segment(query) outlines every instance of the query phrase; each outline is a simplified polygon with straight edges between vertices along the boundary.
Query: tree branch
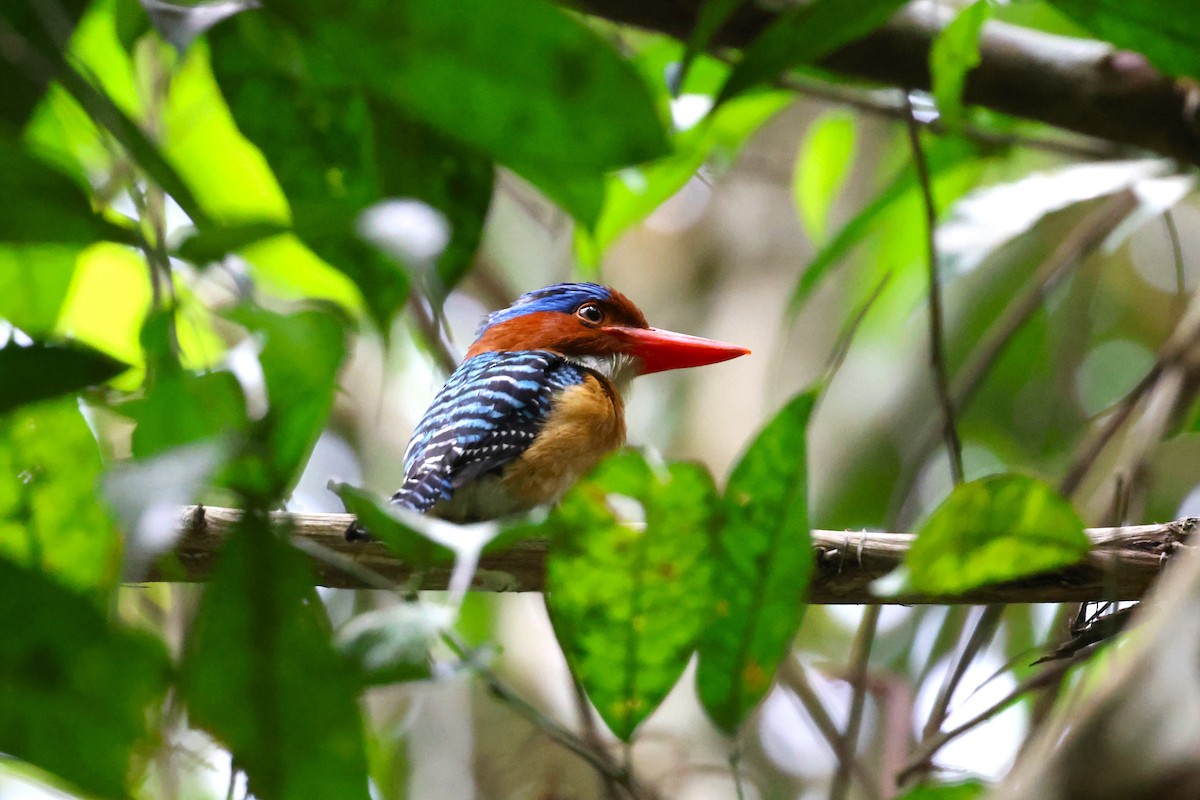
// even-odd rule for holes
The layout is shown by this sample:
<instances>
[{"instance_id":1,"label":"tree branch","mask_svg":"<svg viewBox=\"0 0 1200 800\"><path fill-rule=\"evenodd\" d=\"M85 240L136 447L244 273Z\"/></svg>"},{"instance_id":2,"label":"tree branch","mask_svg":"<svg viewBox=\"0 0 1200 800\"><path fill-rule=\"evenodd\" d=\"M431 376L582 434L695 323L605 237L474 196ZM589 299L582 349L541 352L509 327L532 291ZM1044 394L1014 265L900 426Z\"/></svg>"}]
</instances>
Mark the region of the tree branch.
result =
<instances>
[{"instance_id":1,"label":"tree branch","mask_svg":"<svg viewBox=\"0 0 1200 800\"><path fill-rule=\"evenodd\" d=\"M967 77L964 102L1118 143L1145 149L1194 164L1200 164L1200 128L1195 87L1161 74L1140 54L1119 50L1106 43L1052 35L998 22L986 23L980 39L981 63ZM831 54L820 66L836 73L896 87L930 88L928 57L932 40L950 20L955 10L928 0L917 0L898 12L885 26ZM686 40L704 0L579 0L571 4L584 12L616 22L654 30ZM777 15L750 3L744 3L713 40L717 46L741 48L752 42Z\"/></svg>"},{"instance_id":2,"label":"tree branch","mask_svg":"<svg viewBox=\"0 0 1200 800\"><path fill-rule=\"evenodd\" d=\"M1185 518L1171 523L1088 530L1094 548L1080 565L1027 579L985 587L957 597L909 595L881 598L870 593L870 583L898 566L916 536L904 533L874 533L818 530L812 531L817 568L810 587L810 602L820 604L919 603L1074 602L1102 600L1130 600L1140 598L1166 565L1170 558L1200 526L1200 518ZM232 532L241 512L230 508L186 507L181 515L180 538L173 557L164 558L149 576L148 581L206 582L224 540ZM382 543L345 541L344 532L354 518L347 514L278 514L288 518L296 538L335 553L391 581L402 583L412 575L412 568L390 553ZM548 544L540 540L528 540L502 551L483 554L473 585L481 591L543 591ZM346 588L369 588L359 572L314 559L313 565L319 585ZM448 565L426 571L423 589L445 588L451 570Z\"/></svg>"}]
</instances>

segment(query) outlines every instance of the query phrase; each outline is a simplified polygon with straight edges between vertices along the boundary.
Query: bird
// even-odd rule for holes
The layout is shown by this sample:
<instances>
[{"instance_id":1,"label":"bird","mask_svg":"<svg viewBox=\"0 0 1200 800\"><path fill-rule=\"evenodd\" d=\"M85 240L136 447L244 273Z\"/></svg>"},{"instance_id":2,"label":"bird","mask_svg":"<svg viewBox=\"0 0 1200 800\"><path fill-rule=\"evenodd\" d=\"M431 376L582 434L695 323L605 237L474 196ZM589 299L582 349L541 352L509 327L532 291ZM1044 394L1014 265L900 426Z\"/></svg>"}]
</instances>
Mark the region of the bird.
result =
<instances>
[{"instance_id":1,"label":"bird","mask_svg":"<svg viewBox=\"0 0 1200 800\"><path fill-rule=\"evenodd\" d=\"M504 517L553 503L609 453L624 445L626 436L623 393L633 377L673 369L709 365L749 354L749 349L727 343L650 327L642 311L627 297L610 287L584 281L554 284L522 295L511 305L486 316L464 358L436 396L415 429L404 455L404 481L390 500L399 507L452 522L469 523Z\"/></svg>"}]
</instances>

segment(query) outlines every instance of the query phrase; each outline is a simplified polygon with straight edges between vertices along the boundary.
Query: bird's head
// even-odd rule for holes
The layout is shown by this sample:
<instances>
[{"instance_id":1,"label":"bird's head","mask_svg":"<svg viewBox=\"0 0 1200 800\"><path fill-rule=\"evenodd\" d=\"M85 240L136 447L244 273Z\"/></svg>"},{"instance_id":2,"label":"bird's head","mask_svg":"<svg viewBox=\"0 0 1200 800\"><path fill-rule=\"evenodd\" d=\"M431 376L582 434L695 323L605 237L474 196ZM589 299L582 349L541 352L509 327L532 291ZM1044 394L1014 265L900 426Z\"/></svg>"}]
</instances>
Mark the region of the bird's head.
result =
<instances>
[{"instance_id":1,"label":"bird's head","mask_svg":"<svg viewBox=\"0 0 1200 800\"><path fill-rule=\"evenodd\" d=\"M467 356L492 351L541 349L552 351L597 370L611 378L629 374L642 374L717 363L750 353L748 349L727 343L649 327L641 310L620 292L594 283L560 283L525 294L507 308L490 314L483 323Z\"/></svg>"}]
</instances>

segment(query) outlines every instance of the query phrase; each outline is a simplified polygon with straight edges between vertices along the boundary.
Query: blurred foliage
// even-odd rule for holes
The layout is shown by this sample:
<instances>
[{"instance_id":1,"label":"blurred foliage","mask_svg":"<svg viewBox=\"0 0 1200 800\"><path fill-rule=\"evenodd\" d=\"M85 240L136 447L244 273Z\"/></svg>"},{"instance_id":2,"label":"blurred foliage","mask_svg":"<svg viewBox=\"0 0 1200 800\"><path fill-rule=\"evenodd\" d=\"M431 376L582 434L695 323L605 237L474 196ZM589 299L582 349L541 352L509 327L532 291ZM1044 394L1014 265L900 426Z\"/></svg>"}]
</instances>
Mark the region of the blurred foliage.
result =
<instances>
[{"instance_id":1,"label":"blurred foliage","mask_svg":"<svg viewBox=\"0 0 1200 800\"><path fill-rule=\"evenodd\" d=\"M546 607L556 647L597 739L634 748L665 734L654 716L673 692L696 708L684 739L697 773L722 762L763 797L797 796L819 782L793 726L781 726L778 699L805 699L789 658L821 663L823 688L804 713L831 719L830 747L892 772L939 692L950 708L1038 676L1031 654L1059 641L1065 611L1014 607L996 616L935 607L896 611L898 623L830 608L807 609L812 524L918 529L902 577L913 591L947 595L1072 564L1087 550L1083 523L1174 515L1198 481L1194 375L1183 375L1173 397L1144 382L1180 320L1196 275L1170 245L1134 262L1144 281L1118 270L1144 231L1194 191L1192 169L1136 155L1112 164L1090 143L963 103L989 17L1049 33L1092 36L1141 53L1185 87L1200 74L1200 11L1183 0L962 3L929 52L931 94L914 93L932 191L950 377L989 355L975 385L955 387L968 481L954 487L945 472L921 339L929 288L923 187L891 94L862 88L815 65L886 21L901 0L812 0L784 11L736 58L718 50L724 25L754 10L736 0L705 0L685 42L618 27L544 1L441 0L167 4L149 0L13 0L0 18L0 631L0 796L10 773L85 797L213 798L211 762L231 762L229 786L264 798L407 797L417 746L485 722L484 709L424 696L467 674L561 746L591 747L524 699L502 672L526 652L497 653L495 606L463 593L479 557L525 539L548 539ZM496 274L488 244L522 201L568 224L581 275L601 277L618 242L635 242L656 209L738 173L762 132L792 136L769 170L813 251L787 250L779 321L758 313L761 331L815 320L769 368L765 407L776 404L724 482L706 466L627 449L611 457L547 513L463 529L400 512L370 491L335 481L336 496L391 553L418 568L412 584L371 594L317 593L306 547L271 512L295 502L315 448L352 428L342 381L379 351L415 397L454 301L532 288L534 265ZM200 501L244 508L204 591L120 583L185 573L172 550L181 506ZM746 313L753 268L719 252L668 295ZM1103 660L1046 684L1039 717L1070 719L1071 703L1098 683ZM1127 412L1137 426L1099 459L1079 465L1081 440ZM942 784L924 778L903 800L955 800L985 796L982 781ZM829 356L816 328L850 332L820 388L793 394ZM381 404L352 445L364 464L393 409ZM1100 204L1130 195L1132 209L1115 229L1089 230ZM446 596L415 593L424 574L453 568L458 585ZM1081 467L1086 487L1065 499L1042 479ZM640 796L626 769L592 754L613 789ZM1095 241L1049 279L1039 269L1089 234ZM967 697L958 685L976 657L996 671ZM787 72L827 101L797 107ZM463 719L429 732L428 708ZM820 437L835 414L843 421L834 447ZM996 326L1034 298L1009 331ZM369 558L336 567L370 572Z\"/></svg>"}]
</instances>

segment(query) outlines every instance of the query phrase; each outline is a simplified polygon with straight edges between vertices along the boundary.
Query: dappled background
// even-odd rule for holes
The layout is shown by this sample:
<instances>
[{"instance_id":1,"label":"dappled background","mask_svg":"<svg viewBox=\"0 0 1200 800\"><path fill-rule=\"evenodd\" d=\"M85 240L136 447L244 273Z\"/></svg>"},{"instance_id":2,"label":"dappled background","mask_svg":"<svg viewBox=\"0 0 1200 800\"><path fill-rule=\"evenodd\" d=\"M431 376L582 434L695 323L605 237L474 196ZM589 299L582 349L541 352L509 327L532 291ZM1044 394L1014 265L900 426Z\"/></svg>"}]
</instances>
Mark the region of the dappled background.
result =
<instances>
[{"instance_id":1,"label":"dappled background","mask_svg":"<svg viewBox=\"0 0 1200 800\"><path fill-rule=\"evenodd\" d=\"M73 339L133 366L105 388L55 406L28 406L1 423L0 464L38 462L40 499L12 503L0 493L0 552L38 562L73 589L109 591L100 607L160 638L177 660L218 634L198 622L201 588L161 582L115 586L171 546L175 508L190 501L231 506L250 497L301 512L342 511L341 500L325 487L331 479L390 495L400 479L409 434L487 312L563 279L601 280L631 296L653 325L743 344L753 356L637 380L628 398L629 443L666 461L696 460L721 486L762 427L801 391L821 390L807 430L808 523L816 529L912 531L946 498L953 484L930 361L925 187L939 218L936 240L948 364L966 480L1017 471L1059 486L1089 527L1165 521L1200 510L1200 441L1185 373L1169 393L1146 378L1183 318L1200 273L1200 207L1192 170L1172 160L979 110L942 85L936 106L929 95L843 83L814 67L714 103L732 70L721 58L700 55L677 86L684 46L678 40L529 4L546 39L590 34L609 56L595 77L616 87L592 104L573 105L570 70L524 87L536 115L612 123L615 142L606 152L603 131L558 161L541 140L508 145L503 126L488 129L486 91L464 88L460 104L433 101L416 58L397 53L388 31L364 42L345 38L371 24L369 13L340 27L303 3L210 18L126 0L94 0L71 35L71 62L109 101L55 82L9 118L0 153L85 189L106 224L137 234L88 229L80 235L38 225L30 166L0 247L0 341L19 347L45 339ZM540 594L425 592L414 607L396 593L321 589L334 631L351 629L366 611L408 609L418 627L449 626L523 699L631 767L647 797L978 797L1003 779L1035 730L1044 737L1085 686L1102 684L1108 651L1001 707L1040 656L1068 637L1075 609L1057 606L811 606L765 697L730 736L727 723L713 724L695 689L695 660L630 742L620 742L579 694ZM601 798L629 788L612 785L479 679L444 643L434 648L436 664L364 693L366 756L374 797ZM223 683L171 692L137 746L127 784L135 797L241 798L249 765L230 759L246 733L214 717ZM317 439L251 476L224 477L216 449L197 459L152 461L232 432L273 423L279 387L330 396L302 418ZM112 783L0 736L0 799L117 795ZM969 67L978 26L989 16L1067 36L1112 35L1041 2L972 4L947 46L948 75ZM982 713L990 718L897 782L919 744ZM469 2L464 60L510 10ZM409 34L436 41L434 1L414 4ZM923 187L905 118L919 129L930 180ZM320 671L294 678L297 702L329 677ZM343 350L328 344L332 318L352 320ZM136 121L144 140L112 123L113 110ZM1096 431L1114 430L1099 455L1086 446Z\"/></svg>"}]
</instances>

